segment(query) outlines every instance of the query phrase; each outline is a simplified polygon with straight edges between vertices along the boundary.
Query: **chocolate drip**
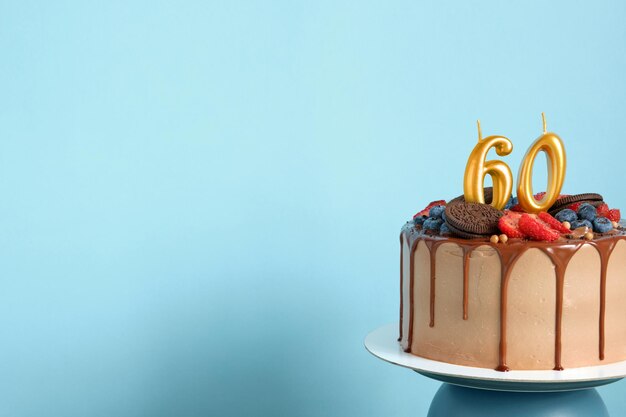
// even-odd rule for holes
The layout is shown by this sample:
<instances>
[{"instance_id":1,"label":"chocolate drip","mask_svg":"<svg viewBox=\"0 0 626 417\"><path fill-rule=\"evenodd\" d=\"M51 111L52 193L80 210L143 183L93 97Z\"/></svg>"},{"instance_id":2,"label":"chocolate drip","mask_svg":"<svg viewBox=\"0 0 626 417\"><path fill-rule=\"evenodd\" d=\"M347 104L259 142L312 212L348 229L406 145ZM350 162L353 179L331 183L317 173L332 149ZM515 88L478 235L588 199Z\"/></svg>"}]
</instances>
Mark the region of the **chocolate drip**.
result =
<instances>
[{"instance_id":1,"label":"chocolate drip","mask_svg":"<svg viewBox=\"0 0 626 417\"><path fill-rule=\"evenodd\" d=\"M470 255L473 249L473 248L466 245L462 245L463 259L463 320L468 320L469 290L469 265Z\"/></svg>"},{"instance_id":2,"label":"chocolate drip","mask_svg":"<svg viewBox=\"0 0 626 417\"><path fill-rule=\"evenodd\" d=\"M410 353L413 339L414 315L414 284L415 280L414 273L414 254L417 248L419 240L416 240L411 243L409 259L410 263L410 276L409 278L410 282L409 287L410 295L409 293L410 305L409 325L408 340L408 345L405 351Z\"/></svg>"},{"instance_id":3,"label":"chocolate drip","mask_svg":"<svg viewBox=\"0 0 626 417\"><path fill-rule=\"evenodd\" d=\"M494 246L499 255L501 264L501 291L500 314L500 331L499 354L498 365L496 370L505 372L510 370L506 363L507 351L507 328L506 324L508 300L508 283L510 276L510 274L517 260L528 248L521 248L517 251L500 250L497 246Z\"/></svg>"},{"instance_id":4,"label":"chocolate drip","mask_svg":"<svg viewBox=\"0 0 626 417\"><path fill-rule=\"evenodd\" d=\"M423 240L430 252L430 328L435 325L436 271L436 253L438 246L444 243L455 243L463 250L463 319L468 320L469 288L469 262L471 253L475 248L485 245L491 246L499 255L501 263L500 337L499 346L498 371L508 371L507 360L507 328L508 284L512 270L517 260L530 248L539 248L549 257L555 268L556 301L555 322L555 370L562 370L562 328L564 280L568 264L577 251L585 244L593 245L600 255L601 263L599 329L599 359L604 360L605 340L606 278L610 256L618 241L626 238L624 232L599 236L593 241L565 240L558 242L540 242L521 240L511 240L506 244L494 244L485 239L469 239L450 238L427 234L411 226L405 226L402 231L401 244L403 235L410 249L410 307L408 345L405 351L410 352L413 339L414 305L414 283L415 279L414 256L419 240ZM402 308L403 274L401 265L401 317L400 334L402 338ZM401 249L401 260L403 255L403 249Z\"/></svg>"},{"instance_id":5,"label":"chocolate drip","mask_svg":"<svg viewBox=\"0 0 626 417\"><path fill-rule=\"evenodd\" d=\"M430 256L430 319L429 326L434 328L435 322L435 312L436 278L436 253L438 248L444 241L425 240L426 246L428 247Z\"/></svg>"},{"instance_id":6,"label":"chocolate drip","mask_svg":"<svg viewBox=\"0 0 626 417\"><path fill-rule=\"evenodd\" d=\"M600 301L599 324L599 359L604 361L605 355L605 323L606 301L606 278L608 266L608 262L611 254L616 245L617 240L606 240L604 241L596 241L590 242L600 254L601 266L600 289Z\"/></svg>"},{"instance_id":7,"label":"chocolate drip","mask_svg":"<svg viewBox=\"0 0 626 417\"><path fill-rule=\"evenodd\" d=\"M556 293L555 330L555 356L554 361L555 363L554 370L563 370L561 359L562 347L562 324L563 302L564 283L565 273L570 260L582 245L581 241L561 246L542 247L541 249L551 260L555 268Z\"/></svg>"}]
</instances>

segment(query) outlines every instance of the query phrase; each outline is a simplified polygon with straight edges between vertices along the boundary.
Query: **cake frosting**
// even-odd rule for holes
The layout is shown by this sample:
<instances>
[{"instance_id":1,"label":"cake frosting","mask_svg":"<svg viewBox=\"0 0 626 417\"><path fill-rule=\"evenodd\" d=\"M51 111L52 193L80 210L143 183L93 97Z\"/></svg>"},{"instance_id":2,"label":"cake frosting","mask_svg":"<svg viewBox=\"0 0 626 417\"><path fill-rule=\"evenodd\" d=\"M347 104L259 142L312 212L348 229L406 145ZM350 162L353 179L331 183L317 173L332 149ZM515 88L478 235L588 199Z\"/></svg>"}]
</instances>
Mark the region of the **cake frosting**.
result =
<instances>
[{"instance_id":1,"label":"cake frosting","mask_svg":"<svg viewBox=\"0 0 626 417\"><path fill-rule=\"evenodd\" d=\"M606 233L596 233L591 240L581 239L579 235L587 230L573 231L552 242L535 241L524 239L509 239L504 243L493 243L489 237L469 239L429 232L413 222L409 222L402 229L400 237L401 259L400 342L405 351L430 359L457 364L507 371L511 369L542 370L590 366L626 360L626 297L626 234L621 225Z\"/></svg>"}]
</instances>

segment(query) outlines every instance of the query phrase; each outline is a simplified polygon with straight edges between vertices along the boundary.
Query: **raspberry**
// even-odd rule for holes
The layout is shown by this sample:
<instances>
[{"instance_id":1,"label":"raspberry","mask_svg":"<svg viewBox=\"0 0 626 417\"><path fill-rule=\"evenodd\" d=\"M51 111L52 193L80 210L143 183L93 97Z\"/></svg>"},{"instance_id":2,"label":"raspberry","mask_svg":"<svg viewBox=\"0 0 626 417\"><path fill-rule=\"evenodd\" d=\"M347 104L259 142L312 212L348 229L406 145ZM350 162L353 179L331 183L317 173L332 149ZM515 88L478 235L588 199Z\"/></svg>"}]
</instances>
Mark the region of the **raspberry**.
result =
<instances>
[{"instance_id":1,"label":"raspberry","mask_svg":"<svg viewBox=\"0 0 626 417\"><path fill-rule=\"evenodd\" d=\"M607 217L609 213L609 207L606 203L602 203L600 206L596 207L598 217Z\"/></svg>"},{"instance_id":2,"label":"raspberry","mask_svg":"<svg viewBox=\"0 0 626 417\"><path fill-rule=\"evenodd\" d=\"M513 205L510 209L512 211L521 213L525 212L522 208L520 204L515 204L517 205Z\"/></svg>"},{"instance_id":3,"label":"raspberry","mask_svg":"<svg viewBox=\"0 0 626 417\"><path fill-rule=\"evenodd\" d=\"M439 205L446 206L446 201L444 200L438 200L430 203L426 208L419 212L414 215L413 218L414 219L417 217L424 216L428 216L431 208L432 208Z\"/></svg>"},{"instance_id":4,"label":"raspberry","mask_svg":"<svg viewBox=\"0 0 626 417\"><path fill-rule=\"evenodd\" d=\"M546 212L540 212L538 215L539 219L553 229L561 233L568 233L571 231L565 227L561 222Z\"/></svg>"},{"instance_id":5,"label":"raspberry","mask_svg":"<svg viewBox=\"0 0 626 417\"><path fill-rule=\"evenodd\" d=\"M577 212L579 208L584 202L576 202L578 203L574 203L567 207L569 209L575 211L573 212Z\"/></svg>"},{"instance_id":6,"label":"raspberry","mask_svg":"<svg viewBox=\"0 0 626 417\"><path fill-rule=\"evenodd\" d=\"M522 214L514 211L505 211L505 215L500 218L498 224L499 229L506 235L510 238L522 238L526 236L521 232L518 224Z\"/></svg>"},{"instance_id":7,"label":"raspberry","mask_svg":"<svg viewBox=\"0 0 626 417\"><path fill-rule=\"evenodd\" d=\"M540 192L534 195L535 200L539 201L540 200L545 196L546 192Z\"/></svg>"},{"instance_id":8,"label":"raspberry","mask_svg":"<svg viewBox=\"0 0 626 417\"><path fill-rule=\"evenodd\" d=\"M523 233L530 239L540 241L552 241L556 240L561 236L558 232L545 223L544 223L539 219L528 214L522 214L519 220L519 230Z\"/></svg>"},{"instance_id":9,"label":"raspberry","mask_svg":"<svg viewBox=\"0 0 626 417\"><path fill-rule=\"evenodd\" d=\"M609 220L619 222L621 219L621 214L619 209L610 209L606 217L609 219Z\"/></svg>"}]
</instances>

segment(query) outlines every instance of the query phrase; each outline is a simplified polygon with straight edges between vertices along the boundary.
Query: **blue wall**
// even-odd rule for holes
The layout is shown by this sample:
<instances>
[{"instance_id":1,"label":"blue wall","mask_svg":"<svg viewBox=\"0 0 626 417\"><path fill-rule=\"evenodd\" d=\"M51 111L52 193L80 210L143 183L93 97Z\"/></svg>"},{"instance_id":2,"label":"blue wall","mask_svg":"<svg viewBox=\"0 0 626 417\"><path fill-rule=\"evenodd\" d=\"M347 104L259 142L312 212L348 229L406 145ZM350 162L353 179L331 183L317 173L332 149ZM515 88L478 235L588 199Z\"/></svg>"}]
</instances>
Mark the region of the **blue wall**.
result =
<instances>
[{"instance_id":1,"label":"blue wall","mask_svg":"<svg viewBox=\"0 0 626 417\"><path fill-rule=\"evenodd\" d=\"M549 128L565 139L569 160L565 192L601 191L611 205L626 208L623 183L626 121L626 5L618 2L527 2L523 5L458 2L445 7L436 2L216 2L17 2L0 4L0 414L10 416L422 416L439 384L372 358L361 345L366 332L398 318L398 231L405 220L431 200L459 195L465 161L476 140L475 119L481 118L485 135L505 134L517 145L508 161L515 173L525 149L541 132L540 111L546 111ZM600 390L615 416L626 407L625 381ZM541 163L536 187L546 180Z\"/></svg>"}]
</instances>

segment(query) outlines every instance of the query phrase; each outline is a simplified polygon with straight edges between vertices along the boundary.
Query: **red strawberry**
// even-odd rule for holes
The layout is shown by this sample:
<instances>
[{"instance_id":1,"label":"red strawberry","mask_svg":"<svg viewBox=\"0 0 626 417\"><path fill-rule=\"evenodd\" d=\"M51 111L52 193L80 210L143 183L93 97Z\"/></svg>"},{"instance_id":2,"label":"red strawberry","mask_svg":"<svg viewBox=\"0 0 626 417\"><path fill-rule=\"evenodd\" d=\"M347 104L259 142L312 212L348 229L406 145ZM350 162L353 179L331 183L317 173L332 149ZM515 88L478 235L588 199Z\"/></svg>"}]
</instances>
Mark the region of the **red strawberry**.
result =
<instances>
[{"instance_id":1,"label":"red strawberry","mask_svg":"<svg viewBox=\"0 0 626 417\"><path fill-rule=\"evenodd\" d=\"M528 214L522 214L519 220L519 230L523 233L530 239L540 241L553 241L558 239L560 235L557 231L552 229L551 227L544 223L539 219Z\"/></svg>"},{"instance_id":2,"label":"red strawberry","mask_svg":"<svg viewBox=\"0 0 626 417\"><path fill-rule=\"evenodd\" d=\"M569 209L573 210L574 212L578 212L578 208L585 202L576 202L578 203L574 203L567 207Z\"/></svg>"},{"instance_id":3,"label":"red strawberry","mask_svg":"<svg viewBox=\"0 0 626 417\"><path fill-rule=\"evenodd\" d=\"M568 233L571 231L568 229L560 222L548 213L546 212L540 212L538 215L539 219L553 229L559 232L560 233Z\"/></svg>"},{"instance_id":4,"label":"red strawberry","mask_svg":"<svg viewBox=\"0 0 626 417\"><path fill-rule=\"evenodd\" d=\"M538 214L530 213L528 213L528 215L545 226L551 228L553 228L548 223L541 219L540 219Z\"/></svg>"},{"instance_id":5,"label":"red strawberry","mask_svg":"<svg viewBox=\"0 0 626 417\"><path fill-rule=\"evenodd\" d=\"M540 192L534 195L535 200L539 201L540 200L545 196L546 192L544 191L545 192Z\"/></svg>"},{"instance_id":6,"label":"red strawberry","mask_svg":"<svg viewBox=\"0 0 626 417\"><path fill-rule=\"evenodd\" d=\"M621 219L621 214L619 209L610 209L606 217L609 219L609 220L619 222Z\"/></svg>"},{"instance_id":7,"label":"red strawberry","mask_svg":"<svg viewBox=\"0 0 626 417\"><path fill-rule=\"evenodd\" d=\"M500 230L510 238L522 238L526 236L520 231L519 226L519 220L523 214L513 211L505 211L505 215L500 218L498 225Z\"/></svg>"},{"instance_id":8,"label":"red strawberry","mask_svg":"<svg viewBox=\"0 0 626 417\"><path fill-rule=\"evenodd\" d=\"M414 219L419 216L428 216L430 209L433 207L440 205L446 206L446 201L444 200L438 200L430 203L426 208L419 212L414 215L413 218Z\"/></svg>"},{"instance_id":9,"label":"red strawberry","mask_svg":"<svg viewBox=\"0 0 626 417\"><path fill-rule=\"evenodd\" d=\"M522 213L525 212L521 206L520 204L516 204L510 208L511 211L516 212Z\"/></svg>"},{"instance_id":10,"label":"red strawberry","mask_svg":"<svg viewBox=\"0 0 626 417\"><path fill-rule=\"evenodd\" d=\"M598 217L608 217L609 213L609 207L606 203L602 203L600 206L596 207Z\"/></svg>"}]
</instances>

